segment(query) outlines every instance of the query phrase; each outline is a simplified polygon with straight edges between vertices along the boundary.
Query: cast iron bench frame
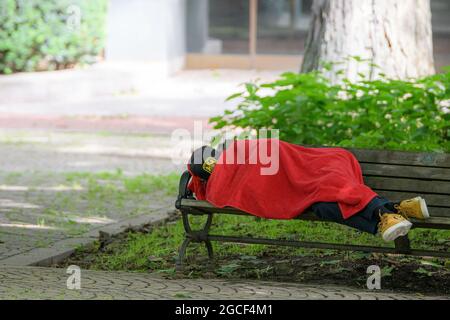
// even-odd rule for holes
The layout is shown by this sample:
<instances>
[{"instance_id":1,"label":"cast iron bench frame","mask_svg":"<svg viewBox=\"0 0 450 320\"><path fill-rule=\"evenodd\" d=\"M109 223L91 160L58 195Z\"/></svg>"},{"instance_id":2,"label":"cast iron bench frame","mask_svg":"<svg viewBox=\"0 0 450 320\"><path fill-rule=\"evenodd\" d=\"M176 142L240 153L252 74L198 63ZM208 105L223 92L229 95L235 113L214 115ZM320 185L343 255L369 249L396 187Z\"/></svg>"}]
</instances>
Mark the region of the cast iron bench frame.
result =
<instances>
[{"instance_id":1,"label":"cast iron bench frame","mask_svg":"<svg viewBox=\"0 0 450 320\"><path fill-rule=\"evenodd\" d=\"M365 183L381 195L385 196L394 201L413 197L420 195L426 199L431 217L424 221L411 219L413 223L413 228L450 229L450 154L440 153L419 153L392 151L355 149L347 149L355 155L361 165ZM191 177L189 172L185 171L180 178L179 193L175 206L181 212L185 233L185 238L180 248L177 266L181 267L186 255L186 249L191 242L204 243L208 252L209 258L213 259L213 250L211 241L254 244L277 245L295 247L387 253L404 254L422 256L450 257L450 252L446 251L419 250L411 248L408 236L398 238L395 242L395 248L332 243L313 242L303 241L234 236L214 235L209 234L214 214L226 214L254 216L247 213L231 207L218 208L207 202L196 200L187 187ZM203 228L196 230L192 229L189 220L189 215L208 215ZM305 212L295 219L327 222L318 218L311 212Z\"/></svg>"}]
</instances>

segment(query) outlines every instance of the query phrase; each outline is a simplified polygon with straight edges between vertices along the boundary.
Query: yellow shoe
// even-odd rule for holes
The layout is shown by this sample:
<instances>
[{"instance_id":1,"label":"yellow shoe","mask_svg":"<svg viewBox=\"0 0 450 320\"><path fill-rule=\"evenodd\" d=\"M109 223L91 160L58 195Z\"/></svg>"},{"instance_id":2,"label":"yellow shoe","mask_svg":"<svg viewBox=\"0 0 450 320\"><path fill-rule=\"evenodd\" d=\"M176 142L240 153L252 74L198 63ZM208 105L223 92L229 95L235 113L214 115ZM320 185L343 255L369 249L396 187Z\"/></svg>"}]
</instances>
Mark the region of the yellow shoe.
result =
<instances>
[{"instance_id":1,"label":"yellow shoe","mask_svg":"<svg viewBox=\"0 0 450 320\"><path fill-rule=\"evenodd\" d=\"M406 216L407 218L426 219L430 217L425 200L420 197L416 197L414 198L402 201L398 204L394 206L399 212L401 214Z\"/></svg>"},{"instance_id":2,"label":"yellow shoe","mask_svg":"<svg viewBox=\"0 0 450 320\"><path fill-rule=\"evenodd\" d=\"M382 236L383 240L388 241L392 241L399 237L407 234L412 226L412 223L410 222L400 214L390 213L380 215L380 222L378 226L378 229Z\"/></svg>"}]
</instances>

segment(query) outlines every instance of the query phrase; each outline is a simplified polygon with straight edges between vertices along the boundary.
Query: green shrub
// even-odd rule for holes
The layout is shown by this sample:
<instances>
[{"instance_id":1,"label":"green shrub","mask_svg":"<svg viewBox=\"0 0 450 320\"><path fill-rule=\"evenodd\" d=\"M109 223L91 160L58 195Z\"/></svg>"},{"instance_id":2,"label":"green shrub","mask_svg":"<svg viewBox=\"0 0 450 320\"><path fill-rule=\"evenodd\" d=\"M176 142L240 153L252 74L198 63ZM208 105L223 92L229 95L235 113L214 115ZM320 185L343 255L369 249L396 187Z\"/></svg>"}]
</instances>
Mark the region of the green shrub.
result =
<instances>
[{"instance_id":1,"label":"green shrub","mask_svg":"<svg viewBox=\"0 0 450 320\"><path fill-rule=\"evenodd\" d=\"M0 73L9 73L21 71L51 70L69 67L77 63L90 63L94 57L99 55L104 46L105 30L105 22L108 0L0 0ZM76 16L79 11L81 20L78 25Z\"/></svg>"},{"instance_id":2,"label":"green shrub","mask_svg":"<svg viewBox=\"0 0 450 320\"><path fill-rule=\"evenodd\" d=\"M333 85L318 72L301 74L293 73L284 73L278 81L264 84L246 83L244 92L233 95L227 99L241 99L236 110L228 110L222 115L209 119L216 129L228 129L243 128L247 133L255 129L280 129L280 139L290 142L306 145L320 145L401 150L412 150L450 152L449 132L450 128L450 69L446 68L447 72L418 80L404 81L384 79L373 81L362 81L354 84L346 81L341 85Z\"/></svg>"}]
</instances>

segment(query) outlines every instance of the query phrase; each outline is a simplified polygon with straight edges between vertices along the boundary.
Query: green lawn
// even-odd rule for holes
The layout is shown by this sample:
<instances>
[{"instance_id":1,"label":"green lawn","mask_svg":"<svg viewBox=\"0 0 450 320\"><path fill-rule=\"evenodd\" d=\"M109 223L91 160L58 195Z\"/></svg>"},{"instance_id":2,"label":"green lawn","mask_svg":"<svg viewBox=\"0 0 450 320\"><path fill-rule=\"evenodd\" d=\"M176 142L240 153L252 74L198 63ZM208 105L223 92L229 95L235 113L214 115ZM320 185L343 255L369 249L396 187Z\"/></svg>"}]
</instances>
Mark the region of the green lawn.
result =
<instances>
[{"instance_id":1,"label":"green lawn","mask_svg":"<svg viewBox=\"0 0 450 320\"><path fill-rule=\"evenodd\" d=\"M93 268L112 270L135 270L139 271L154 270L158 271L171 270L174 266L175 259L184 236L184 231L181 219L154 228L148 233L130 233L117 245L113 245L104 252L96 256L92 263ZM373 245L392 246L392 243L386 244L379 236L375 237L337 224L316 222L300 221L263 220L252 216L224 216L215 217L210 233L228 235L250 235L295 240L300 240L347 243ZM260 245L253 245L218 243L213 243L216 257L220 260L229 257L242 256L261 257L272 254L282 256L288 256L329 255L334 252L330 250L296 249L284 247L275 247ZM410 232L411 243L417 248L426 249L432 248L444 250L449 247L450 231L446 230L429 230L417 229ZM192 259L206 257L206 251L203 245L191 244L188 250L188 256ZM192 224L200 226L206 217L191 217ZM358 256L362 254L354 254Z\"/></svg>"},{"instance_id":2,"label":"green lawn","mask_svg":"<svg viewBox=\"0 0 450 320\"><path fill-rule=\"evenodd\" d=\"M82 234L94 227L98 227L104 224L111 223L139 215L148 214L150 210L172 202L177 192L178 174L159 175L141 174L133 176L126 175L120 170L113 172L90 173L84 172L61 173L57 172L0 172L0 180L5 189L2 193L3 198L19 199L15 201L32 204L31 208L24 209L20 207L9 209L3 214L11 223L30 224L54 228L55 232L73 236ZM20 193L13 190L18 186L23 189Z\"/></svg>"}]
</instances>

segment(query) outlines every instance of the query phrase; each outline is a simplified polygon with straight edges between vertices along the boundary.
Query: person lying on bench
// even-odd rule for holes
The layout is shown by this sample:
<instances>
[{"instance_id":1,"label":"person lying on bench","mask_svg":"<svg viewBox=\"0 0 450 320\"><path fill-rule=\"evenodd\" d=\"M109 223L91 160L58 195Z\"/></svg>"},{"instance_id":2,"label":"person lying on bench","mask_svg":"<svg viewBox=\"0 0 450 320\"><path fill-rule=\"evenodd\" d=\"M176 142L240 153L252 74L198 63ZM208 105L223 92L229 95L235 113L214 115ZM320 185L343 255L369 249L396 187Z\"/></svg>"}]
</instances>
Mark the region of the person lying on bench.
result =
<instances>
[{"instance_id":1,"label":"person lying on bench","mask_svg":"<svg viewBox=\"0 0 450 320\"><path fill-rule=\"evenodd\" d=\"M309 148L273 139L258 140L237 140L222 151L205 146L194 151L188 164L188 169L192 177L187 187L194 193L197 200L205 200L220 208L229 206L260 217L272 219L291 219L309 210L313 211L320 219L340 223L374 235L380 233L384 241L392 241L408 233L412 225L408 218L427 219L429 215L425 200L421 197L395 202L380 196L364 183L359 163L352 153L342 148ZM262 149L270 150L269 156L264 157L260 154ZM270 172L263 170L269 168L269 163L278 167ZM262 143L266 143L266 147L262 148Z\"/></svg>"}]
</instances>

